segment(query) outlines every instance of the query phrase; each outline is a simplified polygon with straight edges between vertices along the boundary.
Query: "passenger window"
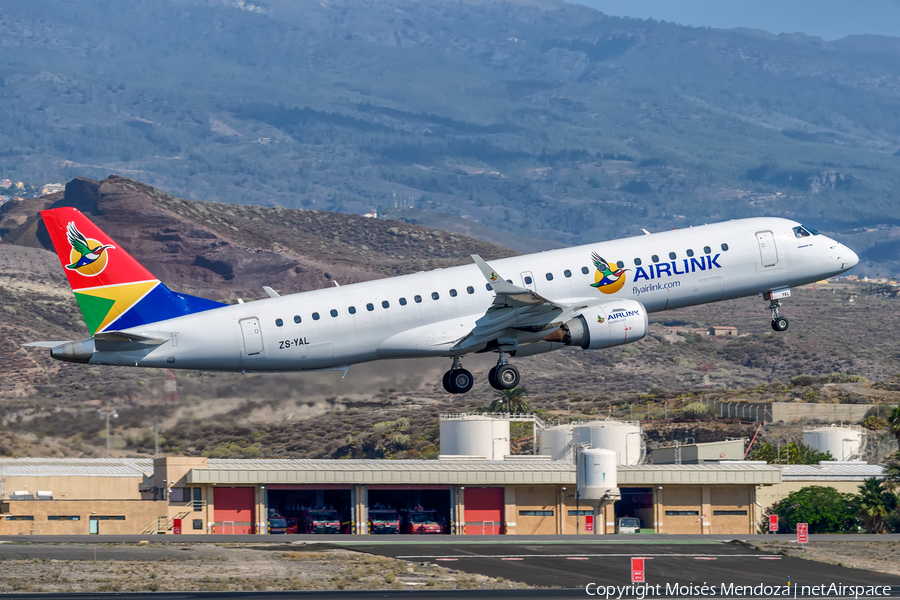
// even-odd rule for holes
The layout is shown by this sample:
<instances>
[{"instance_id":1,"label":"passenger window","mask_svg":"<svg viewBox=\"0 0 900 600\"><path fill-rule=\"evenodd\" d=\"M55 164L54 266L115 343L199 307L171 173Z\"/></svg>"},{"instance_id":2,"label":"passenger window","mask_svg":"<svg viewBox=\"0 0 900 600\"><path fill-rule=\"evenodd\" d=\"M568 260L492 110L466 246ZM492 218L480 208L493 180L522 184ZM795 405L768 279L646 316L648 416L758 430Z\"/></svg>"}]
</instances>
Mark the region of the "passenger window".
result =
<instances>
[{"instance_id":1,"label":"passenger window","mask_svg":"<svg viewBox=\"0 0 900 600\"><path fill-rule=\"evenodd\" d=\"M565 271L564 269L564 275L566 278L570 278L572 275L572 274L571 270L566 269Z\"/></svg>"},{"instance_id":2,"label":"passenger window","mask_svg":"<svg viewBox=\"0 0 900 600\"><path fill-rule=\"evenodd\" d=\"M635 258L634 261L633 261L636 266L641 266L642 264L642 260L639 258Z\"/></svg>"},{"instance_id":3,"label":"passenger window","mask_svg":"<svg viewBox=\"0 0 900 600\"><path fill-rule=\"evenodd\" d=\"M709 246L705 246L703 249L705 254L709 254L711 253L711 249Z\"/></svg>"},{"instance_id":4,"label":"passenger window","mask_svg":"<svg viewBox=\"0 0 900 600\"><path fill-rule=\"evenodd\" d=\"M356 313L356 309L354 306L350 306L349 308L348 306L348 311L351 315Z\"/></svg>"},{"instance_id":5,"label":"passenger window","mask_svg":"<svg viewBox=\"0 0 900 600\"><path fill-rule=\"evenodd\" d=\"M414 300L416 303L420 303L422 302L422 298L420 295L416 295L415 297L414 295Z\"/></svg>"},{"instance_id":6,"label":"passenger window","mask_svg":"<svg viewBox=\"0 0 900 600\"><path fill-rule=\"evenodd\" d=\"M582 273L585 274L589 274L589 270L588 267L582 267L581 270Z\"/></svg>"},{"instance_id":7,"label":"passenger window","mask_svg":"<svg viewBox=\"0 0 900 600\"><path fill-rule=\"evenodd\" d=\"M315 312L311 314L313 315L312 316L313 320L319 320L320 318L320 317L319 313Z\"/></svg>"},{"instance_id":8,"label":"passenger window","mask_svg":"<svg viewBox=\"0 0 900 600\"><path fill-rule=\"evenodd\" d=\"M670 252L669 255L668 254L670 260L674 260L678 257L677 256L675 252Z\"/></svg>"},{"instance_id":9,"label":"passenger window","mask_svg":"<svg viewBox=\"0 0 900 600\"><path fill-rule=\"evenodd\" d=\"M469 285L466 289L466 290L468 294L474 294L474 287L470 286Z\"/></svg>"},{"instance_id":10,"label":"passenger window","mask_svg":"<svg viewBox=\"0 0 900 600\"><path fill-rule=\"evenodd\" d=\"M694 256L694 251L691 249L687 249L686 252L686 254L689 258Z\"/></svg>"},{"instance_id":11,"label":"passenger window","mask_svg":"<svg viewBox=\"0 0 900 600\"><path fill-rule=\"evenodd\" d=\"M374 311L374 305L371 303L367 303L366 305L366 309L369 311Z\"/></svg>"},{"instance_id":12,"label":"passenger window","mask_svg":"<svg viewBox=\"0 0 900 600\"><path fill-rule=\"evenodd\" d=\"M330 311L330 315L333 317L337 317L338 315L338 311L335 309L331 309Z\"/></svg>"},{"instance_id":13,"label":"passenger window","mask_svg":"<svg viewBox=\"0 0 900 600\"><path fill-rule=\"evenodd\" d=\"M282 327L283 325L283 320L279 318L275 320L275 323L277 327Z\"/></svg>"},{"instance_id":14,"label":"passenger window","mask_svg":"<svg viewBox=\"0 0 900 600\"><path fill-rule=\"evenodd\" d=\"M407 301L406 298L402 297L399 299L399 303L402 307L403 306L407 305Z\"/></svg>"},{"instance_id":15,"label":"passenger window","mask_svg":"<svg viewBox=\"0 0 900 600\"><path fill-rule=\"evenodd\" d=\"M728 251L729 247L727 243L722 243L721 245L721 249L724 251Z\"/></svg>"},{"instance_id":16,"label":"passenger window","mask_svg":"<svg viewBox=\"0 0 900 600\"><path fill-rule=\"evenodd\" d=\"M492 291L492 286L490 284L486 284L486 286L485 286L487 291Z\"/></svg>"},{"instance_id":17,"label":"passenger window","mask_svg":"<svg viewBox=\"0 0 900 600\"><path fill-rule=\"evenodd\" d=\"M534 282L533 281L532 277L528 276L527 275L524 279L526 285L530 285Z\"/></svg>"},{"instance_id":18,"label":"passenger window","mask_svg":"<svg viewBox=\"0 0 900 600\"><path fill-rule=\"evenodd\" d=\"M433 292L431 295L432 299L434 300L438 300L440 296L439 295L437 292Z\"/></svg>"},{"instance_id":19,"label":"passenger window","mask_svg":"<svg viewBox=\"0 0 900 600\"><path fill-rule=\"evenodd\" d=\"M385 309L389 308L389 303L386 299L385 301L382 301L382 307Z\"/></svg>"},{"instance_id":20,"label":"passenger window","mask_svg":"<svg viewBox=\"0 0 900 600\"><path fill-rule=\"evenodd\" d=\"M546 273L546 277L547 281L551 281L553 280L553 276L552 273Z\"/></svg>"},{"instance_id":21,"label":"passenger window","mask_svg":"<svg viewBox=\"0 0 900 600\"><path fill-rule=\"evenodd\" d=\"M652 254L651 259L653 263L658 263L659 261L659 259L658 255L653 255Z\"/></svg>"},{"instance_id":22,"label":"passenger window","mask_svg":"<svg viewBox=\"0 0 900 600\"><path fill-rule=\"evenodd\" d=\"M301 323L301 318L299 315L295 315L293 318L294 322L297 324Z\"/></svg>"},{"instance_id":23,"label":"passenger window","mask_svg":"<svg viewBox=\"0 0 900 600\"><path fill-rule=\"evenodd\" d=\"M449 293L451 297L456 297L457 295L457 291L454 289L450 289Z\"/></svg>"},{"instance_id":24,"label":"passenger window","mask_svg":"<svg viewBox=\"0 0 900 600\"><path fill-rule=\"evenodd\" d=\"M619 261L616 263L618 268L620 269L624 268L624 263L623 261Z\"/></svg>"}]
</instances>

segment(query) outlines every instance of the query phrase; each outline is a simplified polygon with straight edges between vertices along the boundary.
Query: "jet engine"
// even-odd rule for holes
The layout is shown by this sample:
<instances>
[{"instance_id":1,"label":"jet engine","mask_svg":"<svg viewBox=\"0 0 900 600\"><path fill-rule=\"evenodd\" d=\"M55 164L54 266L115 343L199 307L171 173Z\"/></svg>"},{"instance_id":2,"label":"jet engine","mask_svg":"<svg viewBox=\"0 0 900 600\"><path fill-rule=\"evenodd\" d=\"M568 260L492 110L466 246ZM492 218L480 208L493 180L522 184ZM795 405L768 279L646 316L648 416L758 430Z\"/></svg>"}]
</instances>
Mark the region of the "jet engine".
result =
<instances>
[{"instance_id":1,"label":"jet engine","mask_svg":"<svg viewBox=\"0 0 900 600\"><path fill-rule=\"evenodd\" d=\"M579 346L587 350L593 350L623 345L643 339L648 331L648 316L645 307L639 302L632 300L605 301L585 308L574 318L568 321L557 330L543 339L550 342L560 342L572 346Z\"/></svg>"}]
</instances>

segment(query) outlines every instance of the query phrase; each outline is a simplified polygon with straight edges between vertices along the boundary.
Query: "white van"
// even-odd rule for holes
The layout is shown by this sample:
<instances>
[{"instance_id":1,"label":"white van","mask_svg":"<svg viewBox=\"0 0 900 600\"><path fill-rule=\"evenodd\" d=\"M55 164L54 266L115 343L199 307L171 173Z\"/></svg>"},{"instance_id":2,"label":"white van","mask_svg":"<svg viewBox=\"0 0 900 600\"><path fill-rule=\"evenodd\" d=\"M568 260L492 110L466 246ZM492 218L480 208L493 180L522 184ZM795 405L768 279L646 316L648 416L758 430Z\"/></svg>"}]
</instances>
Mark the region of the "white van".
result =
<instances>
[{"instance_id":1,"label":"white van","mask_svg":"<svg viewBox=\"0 0 900 600\"><path fill-rule=\"evenodd\" d=\"M633 517L621 517L616 520L615 534L635 534L640 533L641 525L640 519Z\"/></svg>"}]
</instances>

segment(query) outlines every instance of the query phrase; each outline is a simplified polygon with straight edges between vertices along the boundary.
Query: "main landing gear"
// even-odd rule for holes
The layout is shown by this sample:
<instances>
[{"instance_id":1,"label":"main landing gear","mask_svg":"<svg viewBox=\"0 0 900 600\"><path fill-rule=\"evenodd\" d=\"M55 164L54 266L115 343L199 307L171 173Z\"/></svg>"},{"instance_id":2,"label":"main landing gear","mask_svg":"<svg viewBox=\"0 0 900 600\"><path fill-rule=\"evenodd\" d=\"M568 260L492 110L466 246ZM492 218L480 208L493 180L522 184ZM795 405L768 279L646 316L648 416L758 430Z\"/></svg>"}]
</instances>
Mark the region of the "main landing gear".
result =
<instances>
[{"instance_id":1,"label":"main landing gear","mask_svg":"<svg viewBox=\"0 0 900 600\"><path fill-rule=\"evenodd\" d=\"M516 388L520 381L520 372L515 366L507 362L505 355L501 352L497 365L489 371L488 380L491 386L498 390L506 390ZM452 367L443 375L442 382L443 387L448 393L455 394L467 393L473 387L474 381L472 373L462 367L459 357L454 357Z\"/></svg>"},{"instance_id":2,"label":"main landing gear","mask_svg":"<svg viewBox=\"0 0 900 600\"><path fill-rule=\"evenodd\" d=\"M769 308L772 312L772 320L771 325L774 331L778 332L782 332L788 329L789 325L788 319L779 315L778 310L781 305L780 300L771 298Z\"/></svg>"},{"instance_id":3,"label":"main landing gear","mask_svg":"<svg viewBox=\"0 0 900 600\"><path fill-rule=\"evenodd\" d=\"M443 387L448 393L455 394L467 393L472 387L474 383L474 379L472 373L462 367L460 361L459 357L454 357L451 369L444 374L442 381Z\"/></svg>"}]
</instances>

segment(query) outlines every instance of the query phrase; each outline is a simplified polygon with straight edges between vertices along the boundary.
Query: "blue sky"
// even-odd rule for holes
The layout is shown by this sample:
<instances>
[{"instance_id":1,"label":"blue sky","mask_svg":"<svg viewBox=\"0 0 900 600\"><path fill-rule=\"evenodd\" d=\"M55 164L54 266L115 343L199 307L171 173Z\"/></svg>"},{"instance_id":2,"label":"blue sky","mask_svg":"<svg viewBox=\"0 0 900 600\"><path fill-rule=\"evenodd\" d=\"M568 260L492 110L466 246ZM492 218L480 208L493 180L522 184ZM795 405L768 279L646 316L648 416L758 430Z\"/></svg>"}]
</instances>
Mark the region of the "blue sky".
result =
<instances>
[{"instance_id":1,"label":"blue sky","mask_svg":"<svg viewBox=\"0 0 900 600\"><path fill-rule=\"evenodd\" d=\"M590 6L610 15L640 18L651 18L693 26L707 26L717 28L747 27L765 30L776 34L801 32L809 35L818 36L830 41L854 34L873 34L900 37L900 0L567 0L574 3Z\"/></svg>"}]
</instances>

